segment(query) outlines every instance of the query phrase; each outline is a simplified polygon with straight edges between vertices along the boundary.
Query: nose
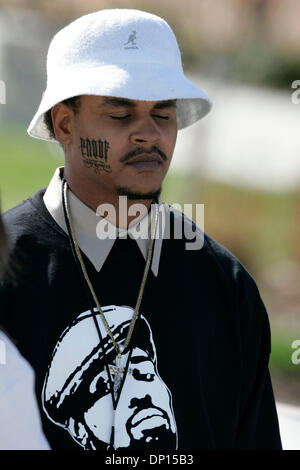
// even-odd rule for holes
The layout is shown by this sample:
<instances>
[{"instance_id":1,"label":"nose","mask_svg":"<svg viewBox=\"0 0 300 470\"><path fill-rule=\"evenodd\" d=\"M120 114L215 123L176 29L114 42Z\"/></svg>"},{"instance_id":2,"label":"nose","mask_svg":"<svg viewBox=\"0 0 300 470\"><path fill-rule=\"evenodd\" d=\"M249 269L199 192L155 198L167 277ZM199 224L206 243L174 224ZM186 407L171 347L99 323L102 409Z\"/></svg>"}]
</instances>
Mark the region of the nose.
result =
<instances>
[{"instance_id":1,"label":"nose","mask_svg":"<svg viewBox=\"0 0 300 470\"><path fill-rule=\"evenodd\" d=\"M161 137L161 133L159 128L151 116L146 116L141 118L135 122L133 131L130 136L130 142L137 145L144 144L148 144L152 145L158 142Z\"/></svg>"},{"instance_id":2,"label":"nose","mask_svg":"<svg viewBox=\"0 0 300 470\"><path fill-rule=\"evenodd\" d=\"M129 408L132 408L137 407L141 409L145 408L149 408L153 406L152 400L150 396L150 395L146 394L143 398L135 398L131 399L130 403Z\"/></svg>"}]
</instances>

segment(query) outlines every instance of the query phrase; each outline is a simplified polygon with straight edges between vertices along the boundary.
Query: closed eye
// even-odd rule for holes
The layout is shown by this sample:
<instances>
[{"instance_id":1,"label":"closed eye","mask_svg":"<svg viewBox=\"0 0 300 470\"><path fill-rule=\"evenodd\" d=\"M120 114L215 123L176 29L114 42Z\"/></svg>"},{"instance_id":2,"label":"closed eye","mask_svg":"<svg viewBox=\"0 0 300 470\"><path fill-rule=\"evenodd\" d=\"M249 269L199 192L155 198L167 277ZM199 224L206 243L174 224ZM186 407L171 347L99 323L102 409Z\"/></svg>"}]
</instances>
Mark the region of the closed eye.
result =
<instances>
[{"instance_id":1,"label":"closed eye","mask_svg":"<svg viewBox=\"0 0 300 470\"><path fill-rule=\"evenodd\" d=\"M109 116L113 119L119 120L128 118L130 115L126 115L124 116Z\"/></svg>"},{"instance_id":2,"label":"closed eye","mask_svg":"<svg viewBox=\"0 0 300 470\"><path fill-rule=\"evenodd\" d=\"M167 120L168 118L169 120L169 116L155 115L152 116L154 117Z\"/></svg>"},{"instance_id":3,"label":"closed eye","mask_svg":"<svg viewBox=\"0 0 300 470\"><path fill-rule=\"evenodd\" d=\"M120 120L125 119L130 117L130 114L123 116L109 116L113 119L116 120ZM155 115L153 115L153 117L161 119L168 120L169 118L169 116Z\"/></svg>"}]
</instances>

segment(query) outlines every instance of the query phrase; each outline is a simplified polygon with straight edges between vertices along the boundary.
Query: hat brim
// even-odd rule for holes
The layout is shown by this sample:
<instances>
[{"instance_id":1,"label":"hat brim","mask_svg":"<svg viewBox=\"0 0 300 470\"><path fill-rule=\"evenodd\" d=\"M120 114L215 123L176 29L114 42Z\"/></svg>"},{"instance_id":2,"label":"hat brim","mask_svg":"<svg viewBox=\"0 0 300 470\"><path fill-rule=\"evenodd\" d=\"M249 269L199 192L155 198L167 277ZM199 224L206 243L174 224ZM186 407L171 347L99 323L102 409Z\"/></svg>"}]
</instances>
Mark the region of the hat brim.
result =
<instances>
[{"instance_id":1,"label":"hat brim","mask_svg":"<svg viewBox=\"0 0 300 470\"><path fill-rule=\"evenodd\" d=\"M51 136L44 122L44 114L56 104L68 98L81 95L113 96L135 100L152 101L159 101L173 99L177 99L177 117L178 129L184 128L194 123L205 116L211 109L212 103L206 93L199 88L176 69L164 66L160 63L144 63L116 66L88 66L83 69L58 69L52 72L52 77L48 80L49 84L43 95L40 105L27 130L28 134L35 138L56 143L56 139Z\"/></svg>"}]
</instances>

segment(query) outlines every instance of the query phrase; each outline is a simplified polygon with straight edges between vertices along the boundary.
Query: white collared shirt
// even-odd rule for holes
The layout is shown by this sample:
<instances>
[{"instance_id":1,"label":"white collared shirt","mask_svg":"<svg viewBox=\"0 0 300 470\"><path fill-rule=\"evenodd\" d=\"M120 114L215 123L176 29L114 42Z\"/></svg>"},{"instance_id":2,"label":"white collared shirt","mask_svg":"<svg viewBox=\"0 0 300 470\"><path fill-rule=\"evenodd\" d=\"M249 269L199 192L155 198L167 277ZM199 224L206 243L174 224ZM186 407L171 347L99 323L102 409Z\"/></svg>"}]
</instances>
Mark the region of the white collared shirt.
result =
<instances>
[{"instance_id":1,"label":"white collared shirt","mask_svg":"<svg viewBox=\"0 0 300 470\"><path fill-rule=\"evenodd\" d=\"M97 235L99 224L103 218L87 206L69 189L69 204L76 238L79 246L82 251L88 258L99 273L114 244L115 238L111 237L102 239ZM55 172L54 175L47 188L43 198L46 207L49 212L57 224L67 233L67 229L64 214L62 200L62 183L63 167L58 167ZM122 238L128 236L135 239L144 258L146 261L149 240L148 236L149 222L150 217L147 215L134 224L130 224L129 230L116 228L112 223L106 221L106 224ZM163 217L159 217L155 240L151 269L154 275L158 276L159 265L163 239L164 235L164 217L169 208L168 205L159 200L159 210ZM137 231L142 236L136 236Z\"/></svg>"}]
</instances>

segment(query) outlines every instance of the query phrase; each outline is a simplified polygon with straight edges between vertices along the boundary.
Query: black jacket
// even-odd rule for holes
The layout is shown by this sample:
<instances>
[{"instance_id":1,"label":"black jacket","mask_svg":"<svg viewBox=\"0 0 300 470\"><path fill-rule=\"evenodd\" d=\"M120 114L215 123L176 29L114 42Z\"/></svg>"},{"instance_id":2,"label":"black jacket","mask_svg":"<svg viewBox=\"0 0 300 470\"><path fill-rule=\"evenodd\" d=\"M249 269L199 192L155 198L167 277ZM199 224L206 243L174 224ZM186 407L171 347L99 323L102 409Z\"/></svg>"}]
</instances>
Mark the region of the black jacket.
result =
<instances>
[{"instance_id":1,"label":"black jacket","mask_svg":"<svg viewBox=\"0 0 300 470\"><path fill-rule=\"evenodd\" d=\"M131 356L131 375L126 378L117 407L118 416L113 424L111 405L110 385L104 365L114 363L114 354L103 334L102 343L96 330L96 322L102 323L98 313L92 311L95 306L87 294L72 254L68 238L49 214L43 202L44 189L6 213L4 217L14 257L18 264L17 281L8 280L2 285L0 320L36 373L36 392L46 436L53 449L106 449L112 441L111 430L114 423L115 447L174 449L281 449L278 421L268 366L270 351L270 331L268 317L255 282L236 257L206 234L203 249L195 251L185 251L184 240L164 239L157 278L150 270L140 310L140 315L128 352ZM111 311L116 334L126 331L128 309L134 309L145 263L135 240L117 240L99 274L83 254L85 264L101 305Z\"/></svg>"}]
</instances>

